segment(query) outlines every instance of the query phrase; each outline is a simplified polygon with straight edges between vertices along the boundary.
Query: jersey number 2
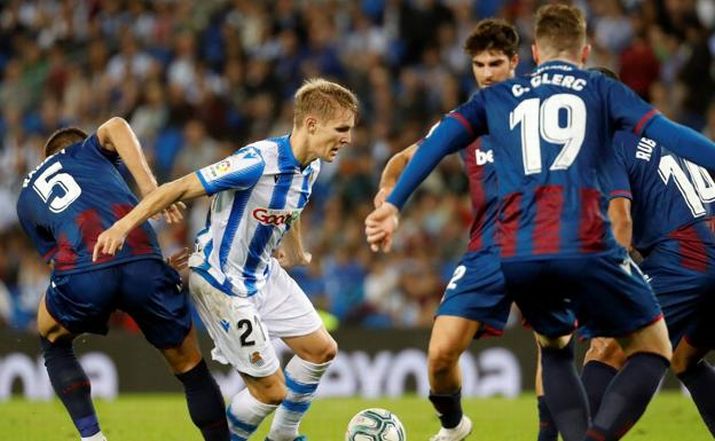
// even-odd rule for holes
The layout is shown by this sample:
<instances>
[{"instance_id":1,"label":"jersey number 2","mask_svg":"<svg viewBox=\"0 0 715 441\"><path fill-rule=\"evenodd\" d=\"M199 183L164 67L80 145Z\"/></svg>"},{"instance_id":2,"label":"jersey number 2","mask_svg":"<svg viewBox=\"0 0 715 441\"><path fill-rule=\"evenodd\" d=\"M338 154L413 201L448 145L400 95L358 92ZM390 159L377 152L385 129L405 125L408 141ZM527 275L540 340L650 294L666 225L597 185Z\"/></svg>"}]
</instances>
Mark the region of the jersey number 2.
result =
<instances>
[{"instance_id":1,"label":"jersey number 2","mask_svg":"<svg viewBox=\"0 0 715 441\"><path fill-rule=\"evenodd\" d=\"M54 213L59 213L63 211L81 195L82 190L75 180L70 174L60 172L62 166L60 162L55 162L46 169L33 183L33 188L46 204L49 204L50 211ZM53 191L56 188L60 189L64 194L58 195Z\"/></svg>"},{"instance_id":2,"label":"jersey number 2","mask_svg":"<svg viewBox=\"0 0 715 441\"><path fill-rule=\"evenodd\" d=\"M525 175L536 174L542 172L541 143L542 139L550 143L563 145L562 149L550 167L550 170L565 170L573 163L579 152L585 137L586 119L586 105L579 96L571 94L556 94L548 98L541 103L539 98L533 98L522 101L510 114L510 131L520 125L523 164ZM564 115L564 126L560 124L560 115Z\"/></svg>"}]
</instances>

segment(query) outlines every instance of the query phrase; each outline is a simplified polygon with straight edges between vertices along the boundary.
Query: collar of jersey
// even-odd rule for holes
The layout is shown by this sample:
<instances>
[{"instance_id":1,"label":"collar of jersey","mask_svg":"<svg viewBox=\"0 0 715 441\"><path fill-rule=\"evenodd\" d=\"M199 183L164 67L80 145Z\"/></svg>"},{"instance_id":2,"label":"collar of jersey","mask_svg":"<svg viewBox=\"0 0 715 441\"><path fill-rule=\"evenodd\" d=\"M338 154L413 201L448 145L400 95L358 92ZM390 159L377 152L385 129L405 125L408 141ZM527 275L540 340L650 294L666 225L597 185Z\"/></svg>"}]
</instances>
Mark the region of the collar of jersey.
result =
<instances>
[{"instance_id":1,"label":"collar of jersey","mask_svg":"<svg viewBox=\"0 0 715 441\"><path fill-rule=\"evenodd\" d=\"M278 145L279 155L279 167L282 172L292 172L296 169L301 170L301 163L298 161L293 152L290 145L290 134L289 134L275 138Z\"/></svg>"},{"instance_id":2,"label":"collar of jersey","mask_svg":"<svg viewBox=\"0 0 715 441\"><path fill-rule=\"evenodd\" d=\"M575 63L563 60L552 60L547 62L543 63L536 67L533 73L537 74L545 70L558 68L564 66L568 66L572 70L580 69Z\"/></svg>"}]
</instances>

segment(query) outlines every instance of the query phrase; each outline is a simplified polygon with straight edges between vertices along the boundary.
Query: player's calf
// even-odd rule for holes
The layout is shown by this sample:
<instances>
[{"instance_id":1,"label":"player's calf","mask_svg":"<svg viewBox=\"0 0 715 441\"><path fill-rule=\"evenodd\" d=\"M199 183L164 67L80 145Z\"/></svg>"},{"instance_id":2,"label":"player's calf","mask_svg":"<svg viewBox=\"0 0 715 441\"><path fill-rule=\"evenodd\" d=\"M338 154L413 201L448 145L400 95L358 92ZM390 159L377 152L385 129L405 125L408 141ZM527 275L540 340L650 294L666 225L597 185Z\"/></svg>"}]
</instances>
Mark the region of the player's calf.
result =
<instances>
[{"instance_id":1,"label":"player's calf","mask_svg":"<svg viewBox=\"0 0 715 441\"><path fill-rule=\"evenodd\" d=\"M652 398L664 374L670 363L670 358L672 353L664 320L658 320L619 341L628 357L627 361L619 373L614 377L605 394L598 412L594 416L592 425L587 434L586 440L617 440L624 436L641 416Z\"/></svg>"},{"instance_id":2,"label":"player's calf","mask_svg":"<svg viewBox=\"0 0 715 441\"><path fill-rule=\"evenodd\" d=\"M587 430L589 419L589 412L585 392L578 376L574 363L573 341L570 335L553 338L549 338L540 335L536 337L541 349L541 356L544 396L549 409L559 431L566 441L581 440Z\"/></svg>"},{"instance_id":3,"label":"player's calf","mask_svg":"<svg viewBox=\"0 0 715 441\"><path fill-rule=\"evenodd\" d=\"M688 389L694 402L696 405L703 420L713 436L715 436L715 399L715 369L702 358L707 354L708 350L699 348L694 346L684 337L679 343L674 353L672 365L672 370L680 380Z\"/></svg>"},{"instance_id":4,"label":"player's calf","mask_svg":"<svg viewBox=\"0 0 715 441\"><path fill-rule=\"evenodd\" d=\"M89 439L94 440L99 440L103 439L94 407L91 398L91 385L89 379L80 364L75 355L71 339L60 339L53 342L41 336L41 348L48 374L53 388L67 410L83 440Z\"/></svg>"},{"instance_id":5,"label":"player's calf","mask_svg":"<svg viewBox=\"0 0 715 441\"><path fill-rule=\"evenodd\" d=\"M320 329L306 336L294 338L288 338L284 340L296 353L284 370L285 381L287 394L276 411L268 437L272 441L291 441L299 439L299 425L314 399L320 380L337 354L337 344L324 328Z\"/></svg>"}]
</instances>

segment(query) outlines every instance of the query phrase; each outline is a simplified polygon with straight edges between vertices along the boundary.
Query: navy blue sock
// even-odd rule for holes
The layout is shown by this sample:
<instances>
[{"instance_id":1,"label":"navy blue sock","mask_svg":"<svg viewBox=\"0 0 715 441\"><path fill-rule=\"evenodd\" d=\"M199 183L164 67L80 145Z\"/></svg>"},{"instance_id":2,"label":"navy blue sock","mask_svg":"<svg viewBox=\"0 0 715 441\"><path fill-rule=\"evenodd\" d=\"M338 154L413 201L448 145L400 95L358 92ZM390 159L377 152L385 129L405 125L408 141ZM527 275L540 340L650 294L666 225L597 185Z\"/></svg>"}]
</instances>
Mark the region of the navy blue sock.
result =
<instances>
[{"instance_id":1,"label":"navy blue sock","mask_svg":"<svg viewBox=\"0 0 715 441\"><path fill-rule=\"evenodd\" d=\"M71 341L59 341L52 343L44 338L40 338L41 348L50 381L55 392L67 410L81 436L88 437L98 433L100 429L95 410L91 398L91 387L89 379L76 358Z\"/></svg>"},{"instance_id":2,"label":"navy blue sock","mask_svg":"<svg viewBox=\"0 0 715 441\"><path fill-rule=\"evenodd\" d=\"M230 435L225 410L225 404L220 389L208 369L203 358L193 369L175 376L183 383L190 416L193 422L201 431L204 441L226 441L230 439Z\"/></svg>"},{"instance_id":3,"label":"navy blue sock","mask_svg":"<svg viewBox=\"0 0 715 441\"><path fill-rule=\"evenodd\" d=\"M545 396L545 400L558 429L565 441L582 440L589 423L589 416L588 405L585 392L574 365L573 340L562 349L550 348L541 348L542 354L542 373Z\"/></svg>"},{"instance_id":4,"label":"navy blue sock","mask_svg":"<svg viewBox=\"0 0 715 441\"><path fill-rule=\"evenodd\" d=\"M581 380L584 386L587 396L591 412L594 416L598 412L603 396L609 385L618 372L614 367L596 360L592 360L584 365L581 375Z\"/></svg>"},{"instance_id":5,"label":"navy blue sock","mask_svg":"<svg viewBox=\"0 0 715 441\"><path fill-rule=\"evenodd\" d=\"M457 426L462 419L463 413L461 403L461 390L460 390L452 394L435 394L430 391L429 398L438 414L442 427L447 428L453 428Z\"/></svg>"},{"instance_id":6,"label":"navy blue sock","mask_svg":"<svg viewBox=\"0 0 715 441\"><path fill-rule=\"evenodd\" d=\"M715 371L712 366L703 360L701 361L678 376L678 377L689 390L692 398L698 409L701 415L703 420L713 436L715 437Z\"/></svg>"},{"instance_id":7,"label":"navy blue sock","mask_svg":"<svg viewBox=\"0 0 715 441\"><path fill-rule=\"evenodd\" d=\"M555 423L543 396L537 396L537 403L539 419L539 429L537 441L557 441L558 435L558 431Z\"/></svg>"},{"instance_id":8,"label":"navy blue sock","mask_svg":"<svg viewBox=\"0 0 715 441\"><path fill-rule=\"evenodd\" d=\"M617 440L624 436L642 415L653 396L663 376L669 365L669 361L660 355L649 353L640 352L631 356L621 370L614 378L603 397L601 407L593 419L593 424L587 435L586 440L601 441Z\"/></svg>"}]
</instances>

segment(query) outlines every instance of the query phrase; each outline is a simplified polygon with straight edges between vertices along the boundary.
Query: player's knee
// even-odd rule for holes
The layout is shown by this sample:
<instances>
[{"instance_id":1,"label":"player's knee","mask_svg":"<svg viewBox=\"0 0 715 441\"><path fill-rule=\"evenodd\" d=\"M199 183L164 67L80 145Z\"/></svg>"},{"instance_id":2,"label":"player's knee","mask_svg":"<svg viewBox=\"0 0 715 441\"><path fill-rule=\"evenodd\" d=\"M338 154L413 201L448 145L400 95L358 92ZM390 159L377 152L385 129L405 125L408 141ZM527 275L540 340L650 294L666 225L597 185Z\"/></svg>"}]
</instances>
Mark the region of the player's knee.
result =
<instances>
[{"instance_id":1,"label":"player's knee","mask_svg":"<svg viewBox=\"0 0 715 441\"><path fill-rule=\"evenodd\" d=\"M275 382L265 387L261 387L256 390L256 394L255 398L261 402L266 404L273 405L278 405L284 400L287 395L287 388L284 383L279 382Z\"/></svg>"},{"instance_id":2,"label":"player's knee","mask_svg":"<svg viewBox=\"0 0 715 441\"><path fill-rule=\"evenodd\" d=\"M619 344L615 340L602 338L593 338L585 357L585 362L592 361L597 361L606 364L620 370L625 362L625 356Z\"/></svg>"},{"instance_id":3,"label":"player's knee","mask_svg":"<svg viewBox=\"0 0 715 441\"><path fill-rule=\"evenodd\" d=\"M338 348L337 342L331 337L329 337L321 352L320 357L321 360L320 363L324 363L331 362L337 356Z\"/></svg>"},{"instance_id":4,"label":"player's knee","mask_svg":"<svg viewBox=\"0 0 715 441\"><path fill-rule=\"evenodd\" d=\"M428 353L428 366L431 373L436 374L444 373L452 369L459 359L460 354L455 350L446 345L439 345L435 346L430 346Z\"/></svg>"}]
</instances>

